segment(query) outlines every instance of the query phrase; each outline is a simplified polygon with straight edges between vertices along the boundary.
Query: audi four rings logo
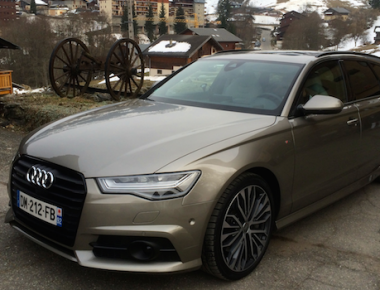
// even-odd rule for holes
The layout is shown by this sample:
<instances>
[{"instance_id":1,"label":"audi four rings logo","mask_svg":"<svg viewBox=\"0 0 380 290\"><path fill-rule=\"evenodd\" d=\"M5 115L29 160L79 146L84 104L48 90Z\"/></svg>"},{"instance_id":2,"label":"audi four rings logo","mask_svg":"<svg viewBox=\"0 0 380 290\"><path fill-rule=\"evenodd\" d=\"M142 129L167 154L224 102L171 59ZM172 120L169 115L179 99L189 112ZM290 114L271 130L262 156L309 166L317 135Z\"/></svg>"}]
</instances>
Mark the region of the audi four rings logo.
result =
<instances>
[{"instance_id":1,"label":"audi four rings logo","mask_svg":"<svg viewBox=\"0 0 380 290\"><path fill-rule=\"evenodd\" d=\"M54 177L52 173L48 171L44 170L42 170L38 167L32 166L28 171L26 177L28 181L32 183L42 187L46 189L50 188L52 186L54 179Z\"/></svg>"}]
</instances>

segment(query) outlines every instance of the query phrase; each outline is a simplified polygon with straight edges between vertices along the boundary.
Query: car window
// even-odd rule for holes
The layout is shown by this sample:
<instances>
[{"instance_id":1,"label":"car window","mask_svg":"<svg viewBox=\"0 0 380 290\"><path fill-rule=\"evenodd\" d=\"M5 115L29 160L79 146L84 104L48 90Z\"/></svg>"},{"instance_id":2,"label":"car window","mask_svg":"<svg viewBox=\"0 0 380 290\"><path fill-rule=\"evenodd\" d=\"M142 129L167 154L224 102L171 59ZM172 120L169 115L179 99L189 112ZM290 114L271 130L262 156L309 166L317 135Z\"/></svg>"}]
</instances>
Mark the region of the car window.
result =
<instances>
[{"instance_id":1,"label":"car window","mask_svg":"<svg viewBox=\"0 0 380 290\"><path fill-rule=\"evenodd\" d=\"M362 61L344 61L345 68L347 72L350 84L350 86L354 99L359 100L365 98L371 97L380 94L380 87L376 77L367 63Z\"/></svg>"},{"instance_id":2,"label":"car window","mask_svg":"<svg viewBox=\"0 0 380 290\"><path fill-rule=\"evenodd\" d=\"M298 105L300 104L304 104L314 96L317 95L322 95L331 96L339 99L343 102L347 101L346 95L343 75L339 65L338 61L331 61L320 64L312 69L308 75L302 87L298 101Z\"/></svg>"},{"instance_id":3,"label":"car window","mask_svg":"<svg viewBox=\"0 0 380 290\"><path fill-rule=\"evenodd\" d=\"M375 63L370 63L371 68L372 68L375 73L375 76L376 74L378 80L380 80L380 65L374 64Z\"/></svg>"},{"instance_id":4,"label":"car window","mask_svg":"<svg viewBox=\"0 0 380 290\"><path fill-rule=\"evenodd\" d=\"M192 64L174 76L151 94L148 99L157 100L174 103L229 110L277 115L281 110L291 88L303 65L290 63L282 63L267 61L233 60L201 60Z\"/></svg>"}]
</instances>

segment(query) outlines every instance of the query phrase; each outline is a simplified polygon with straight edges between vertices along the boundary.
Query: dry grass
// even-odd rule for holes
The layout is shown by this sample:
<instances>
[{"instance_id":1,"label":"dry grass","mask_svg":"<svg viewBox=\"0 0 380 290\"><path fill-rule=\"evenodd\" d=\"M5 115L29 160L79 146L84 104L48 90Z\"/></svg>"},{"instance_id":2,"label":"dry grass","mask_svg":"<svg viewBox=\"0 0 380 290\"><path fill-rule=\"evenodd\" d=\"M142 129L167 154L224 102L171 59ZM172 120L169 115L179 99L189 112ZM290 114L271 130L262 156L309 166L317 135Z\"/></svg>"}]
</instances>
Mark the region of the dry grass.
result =
<instances>
[{"instance_id":1,"label":"dry grass","mask_svg":"<svg viewBox=\"0 0 380 290\"><path fill-rule=\"evenodd\" d=\"M61 98L52 94L26 94L24 95L9 95L0 97L0 118L7 119L10 123L10 125L22 131L29 131L49 122L63 118L67 116L98 107L103 106L107 104L114 103L113 101L96 102L89 98L84 97L68 98Z\"/></svg>"},{"instance_id":2,"label":"dry grass","mask_svg":"<svg viewBox=\"0 0 380 290\"><path fill-rule=\"evenodd\" d=\"M81 96L73 98L62 98L53 93L29 93L31 94L10 95L0 96L0 126L4 127L9 126L13 129L24 131L29 131L47 123L84 111L110 104L117 102L112 100L106 101L100 101L97 95L85 94ZM93 80L89 86L93 88L107 89L105 83L99 84L101 80ZM140 93L144 93L152 86L154 82L145 80ZM108 99L112 99L109 95ZM5 126L1 124L6 124Z\"/></svg>"}]
</instances>

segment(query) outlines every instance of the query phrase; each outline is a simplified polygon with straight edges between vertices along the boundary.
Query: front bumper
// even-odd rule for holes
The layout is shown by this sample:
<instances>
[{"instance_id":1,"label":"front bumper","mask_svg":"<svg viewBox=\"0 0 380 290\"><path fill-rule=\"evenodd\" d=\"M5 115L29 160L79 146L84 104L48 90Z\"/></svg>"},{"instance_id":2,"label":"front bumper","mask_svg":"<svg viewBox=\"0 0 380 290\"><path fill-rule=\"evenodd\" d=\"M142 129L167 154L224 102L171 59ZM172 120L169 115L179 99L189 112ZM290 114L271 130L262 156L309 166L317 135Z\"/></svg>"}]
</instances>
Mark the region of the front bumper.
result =
<instances>
[{"instance_id":1,"label":"front bumper","mask_svg":"<svg viewBox=\"0 0 380 290\"><path fill-rule=\"evenodd\" d=\"M183 205L183 198L160 201L150 201L130 195L119 195L101 194L94 179L86 179L87 193L80 219L74 245L69 247L42 235L26 225L15 216L11 208L5 219L10 225L35 242L54 252L83 266L102 269L135 272L165 273L192 270L201 267L201 254L204 234L212 208L213 202L196 203L189 205ZM144 256L142 260L138 258L131 252L132 246L137 244L137 248L160 238L157 246L162 251L152 256ZM116 244L100 242L110 237L121 240ZM174 248L166 247L161 247L160 241L167 241ZM132 243L128 242L123 246L124 238L131 239ZM137 251L135 246L133 251ZM169 250L173 252L169 255Z\"/></svg>"}]
</instances>

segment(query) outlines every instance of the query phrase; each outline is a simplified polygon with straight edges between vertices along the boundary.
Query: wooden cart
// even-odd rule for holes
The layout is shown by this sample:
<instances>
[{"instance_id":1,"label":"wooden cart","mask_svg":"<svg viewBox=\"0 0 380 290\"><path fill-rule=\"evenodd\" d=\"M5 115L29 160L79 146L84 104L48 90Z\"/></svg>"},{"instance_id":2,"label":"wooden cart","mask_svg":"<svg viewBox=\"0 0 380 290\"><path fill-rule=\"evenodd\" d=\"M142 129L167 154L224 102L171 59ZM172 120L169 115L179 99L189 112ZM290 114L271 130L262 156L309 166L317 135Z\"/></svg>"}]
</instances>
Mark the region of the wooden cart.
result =
<instances>
[{"instance_id":1,"label":"wooden cart","mask_svg":"<svg viewBox=\"0 0 380 290\"><path fill-rule=\"evenodd\" d=\"M57 94L62 97L74 97L83 94L86 90L91 82L93 73L104 71L104 75L108 91L113 98L118 101L123 97L136 96L142 87L144 78L144 67L143 56L141 50L136 42L127 38L121 39L115 42L111 48L105 60L97 59L91 55L86 45L80 40L76 38L67 38L58 43L54 49L50 58L49 71L50 79L52 87Z\"/></svg>"}]
</instances>

